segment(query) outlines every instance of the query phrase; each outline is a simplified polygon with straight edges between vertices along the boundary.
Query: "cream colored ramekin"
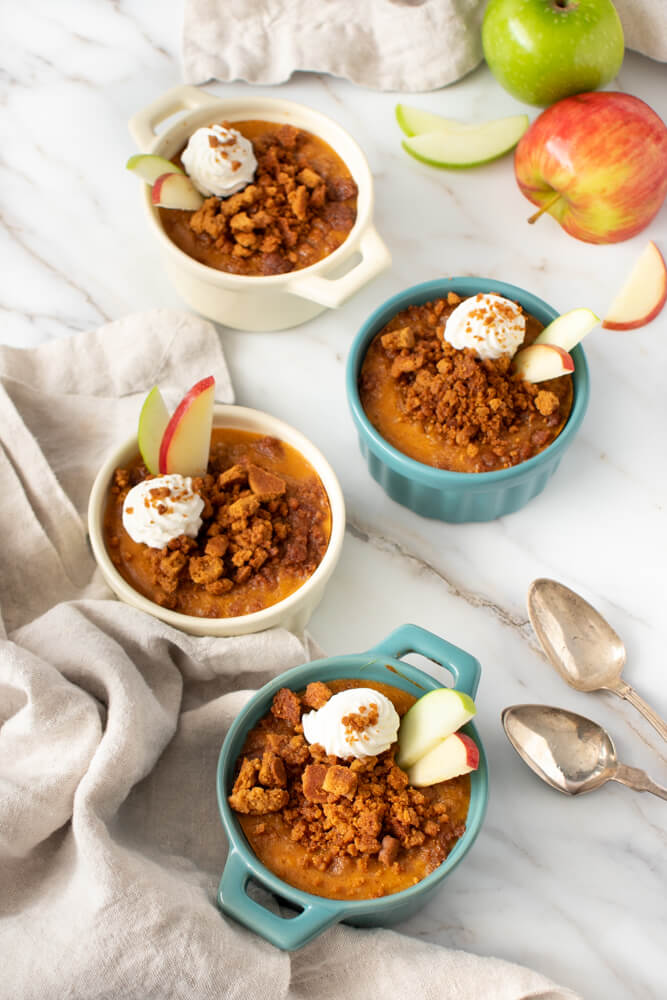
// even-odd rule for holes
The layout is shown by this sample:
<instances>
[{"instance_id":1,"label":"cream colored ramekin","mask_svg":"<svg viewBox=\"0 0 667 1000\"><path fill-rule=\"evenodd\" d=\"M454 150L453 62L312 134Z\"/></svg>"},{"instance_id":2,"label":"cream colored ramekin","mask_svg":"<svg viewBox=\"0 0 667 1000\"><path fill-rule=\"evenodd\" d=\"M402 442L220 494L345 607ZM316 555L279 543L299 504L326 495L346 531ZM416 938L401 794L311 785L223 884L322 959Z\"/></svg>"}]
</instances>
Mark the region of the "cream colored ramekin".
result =
<instances>
[{"instance_id":1,"label":"cream colored ramekin","mask_svg":"<svg viewBox=\"0 0 667 1000\"><path fill-rule=\"evenodd\" d=\"M108 585L121 600L185 632L199 636L228 636L252 633L279 625L293 632L302 632L322 597L326 586L340 556L345 530L345 507L343 495L335 473L320 451L299 431L267 413L241 406L217 404L214 413L214 426L228 427L275 437L294 447L311 464L321 480L329 500L332 523L330 540L322 561L300 588L283 600L263 610L242 616L212 619L187 615L162 607L140 594L125 581L113 564L104 543L103 520L109 490L115 470L130 461L139 452L136 435L113 451L105 461L94 482L88 505L88 526L92 549L98 565Z\"/></svg>"},{"instance_id":2,"label":"cream colored ramekin","mask_svg":"<svg viewBox=\"0 0 667 1000\"><path fill-rule=\"evenodd\" d=\"M149 225L160 244L166 269L179 295L193 308L204 315L228 326L250 331L286 329L307 321L325 309L339 306L391 263L389 251L372 224L374 198L372 177L366 158L358 145L342 127L324 115L306 106L288 100L258 97L220 99L195 87L181 86L168 91L131 119L128 128L141 152L156 154L169 159L176 154L196 128L221 120L234 121L256 119L290 124L311 132L329 144L346 164L358 186L357 217L353 227L343 244L323 260L303 269L285 274L258 277L229 274L200 263L179 249L166 235L161 225L158 210L152 205L150 187L146 184L142 194ZM185 112L176 122L158 134L155 129L161 122L180 112Z\"/></svg>"}]
</instances>

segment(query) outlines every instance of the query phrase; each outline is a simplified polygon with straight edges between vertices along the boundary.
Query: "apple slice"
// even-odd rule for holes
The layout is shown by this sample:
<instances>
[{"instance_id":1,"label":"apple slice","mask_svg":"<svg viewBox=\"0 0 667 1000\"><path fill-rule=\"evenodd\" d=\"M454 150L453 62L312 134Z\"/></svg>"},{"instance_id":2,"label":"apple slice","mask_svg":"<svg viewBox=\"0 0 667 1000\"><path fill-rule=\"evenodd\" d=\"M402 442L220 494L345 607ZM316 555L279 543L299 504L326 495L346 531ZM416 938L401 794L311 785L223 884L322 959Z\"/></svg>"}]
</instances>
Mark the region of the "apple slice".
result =
<instances>
[{"instance_id":1,"label":"apple slice","mask_svg":"<svg viewBox=\"0 0 667 1000\"><path fill-rule=\"evenodd\" d=\"M456 732L445 738L407 770L410 785L417 787L429 786L473 771L478 768L480 757L478 747L471 738L464 734Z\"/></svg>"},{"instance_id":2,"label":"apple slice","mask_svg":"<svg viewBox=\"0 0 667 1000\"><path fill-rule=\"evenodd\" d=\"M657 316L667 301L667 269L663 256L654 242L650 241L636 262L628 278L618 294L612 302L602 323L603 328L615 330L625 330L634 329L647 324Z\"/></svg>"},{"instance_id":3,"label":"apple slice","mask_svg":"<svg viewBox=\"0 0 667 1000\"><path fill-rule=\"evenodd\" d=\"M138 445L145 464L149 472L155 475L160 473L159 462L160 445L166 428L169 422L169 413L157 386L150 391L145 400L140 413L138 425Z\"/></svg>"},{"instance_id":4,"label":"apple slice","mask_svg":"<svg viewBox=\"0 0 667 1000\"><path fill-rule=\"evenodd\" d=\"M516 373L527 382L535 383L572 373L575 368L572 358L564 349L554 344L539 344L533 343L517 352L513 362Z\"/></svg>"},{"instance_id":5,"label":"apple slice","mask_svg":"<svg viewBox=\"0 0 667 1000\"><path fill-rule=\"evenodd\" d=\"M577 308L559 316L544 328L533 342L535 344L546 344L558 346L568 352L577 344L593 329L600 323L600 319L590 310L586 308Z\"/></svg>"},{"instance_id":6,"label":"apple slice","mask_svg":"<svg viewBox=\"0 0 667 1000\"><path fill-rule=\"evenodd\" d=\"M152 154L135 154L127 160L126 168L140 177L150 185L152 186L159 177L169 173L184 174L183 170L178 166L165 158Z\"/></svg>"},{"instance_id":7,"label":"apple slice","mask_svg":"<svg viewBox=\"0 0 667 1000\"><path fill-rule=\"evenodd\" d=\"M395 109L395 113L398 124L406 136L410 137L433 131L442 131L459 130L467 127L463 123L449 119L433 113L398 103Z\"/></svg>"},{"instance_id":8,"label":"apple slice","mask_svg":"<svg viewBox=\"0 0 667 1000\"><path fill-rule=\"evenodd\" d=\"M404 149L419 160L433 166L454 168L475 166L497 158L513 148L527 129L529 121L527 115L517 115L480 124L467 125L454 123L455 127L437 129L407 138L402 143Z\"/></svg>"},{"instance_id":9,"label":"apple slice","mask_svg":"<svg viewBox=\"0 0 667 1000\"><path fill-rule=\"evenodd\" d=\"M208 466L215 390L215 379L210 375L192 387L179 404L166 427L161 442L159 454L159 473L164 474L178 473L184 476L200 476L205 474Z\"/></svg>"},{"instance_id":10,"label":"apple slice","mask_svg":"<svg viewBox=\"0 0 667 1000\"><path fill-rule=\"evenodd\" d=\"M196 211L203 204L204 199L194 186L191 180L185 174L173 173L166 173L158 177L152 187L152 201L154 205L167 208Z\"/></svg>"},{"instance_id":11,"label":"apple slice","mask_svg":"<svg viewBox=\"0 0 667 1000\"><path fill-rule=\"evenodd\" d=\"M398 751L396 759L398 766L404 769L409 767L446 737L455 732L476 714L476 709L473 701L468 694L447 688L440 688L429 692L417 700L402 718L398 736Z\"/></svg>"}]
</instances>

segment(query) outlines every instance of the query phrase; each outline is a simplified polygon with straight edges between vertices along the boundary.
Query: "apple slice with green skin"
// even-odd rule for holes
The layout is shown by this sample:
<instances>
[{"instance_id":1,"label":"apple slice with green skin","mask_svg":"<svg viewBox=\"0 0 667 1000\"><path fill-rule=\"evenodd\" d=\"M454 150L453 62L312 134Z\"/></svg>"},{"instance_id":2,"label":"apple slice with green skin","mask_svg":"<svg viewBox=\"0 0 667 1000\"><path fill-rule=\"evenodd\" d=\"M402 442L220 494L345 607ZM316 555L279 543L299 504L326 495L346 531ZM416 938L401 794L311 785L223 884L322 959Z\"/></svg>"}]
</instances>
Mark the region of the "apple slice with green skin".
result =
<instances>
[{"instance_id":1,"label":"apple slice with green skin","mask_svg":"<svg viewBox=\"0 0 667 1000\"><path fill-rule=\"evenodd\" d=\"M158 387L154 387L146 397L140 413L138 425L138 445L145 464L150 473L156 475L160 473L159 462L159 456L161 443L170 418L169 414Z\"/></svg>"},{"instance_id":2,"label":"apple slice with green skin","mask_svg":"<svg viewBox=\"0 0 667 1000\"><path fill-rule=\"evenodd\" d=\"M150 185L152 186L159 177L169 173L184 174L183 170L178 166L165 158L152 154L135 154L127 160L126 168L137 175Z\"/></svg>"},{"instance_id":3,"label":"apple slice with green skin","mask_svg":"<svg viewBox=\"0 0 667 1000\"><path fill-rule=\"evenodd\" d=\"M195 384L184 397L179 404L166 427L161 442L159 456L159 473L164 474L178 473L183 476L201 476L205 474L208 466L215 391L215 381L212 375Z\"/></svg>"},{"instance_id":4,"label":"apple slice with green skin","mask_svg":"<svg viewBox=\"0 0 667 1000\"><path fill-rule=\"evenodd\" d=\"M663 256L654 242L650 241L636 262L627 280L611 304L602 323L603 328L614 330L625 330L634 329L647 324L659 314L667 300L667 269Z\"/></svg>"},{"instance_id":5,"label":"apple slice with green skin","mask_svg":"<svg viewBox=\"0 0 667 1000\"><path fill-rule=\"evenodd\" d=\"M480 757L478 747L470 737L462 733L455 732L440 742L407 770L410 785L417 787L425 787L449 780L478 769Z\"/></svg>"},{"instance_id":6,"label":"apple slice with green skin","mask_svg":"<svg viewBox=\"0 0 667 1000\"><path fill-rule=\"evenodd\" d=\"M517 143L528 127L529 121L527 115L518 115L474 125L459 124L446 130L442 128L410 137L404 140L402 144L405 150L419 160L433 166L445 168L459 168L475 166L495 159L510 151Z\"/></svg>"},{"instance_id":7,"label":"apple slice with green skin","mask_svg":"<svg viewBox=\"0 0 667 1000\"><path fill-rule=\"evenodd\" d=\"M398 103L395 109L395 113L398 124L405 135L410 137L429 132L459 130L468 127L460 122L444 118L437 114Z\"/></svg>"},{"instance_id":8,"label":"apple slice with green skin","mask_svg":"<svg viewBox=\"0 0 667 1000\"><path fill-rule=\"evenodd\" d=\"M158 177L152 187L152 203L156 206L175 209L196 211L204 203L204 199L192 182L185 174L173 173L166 173Z\"/></svg>"},{"instance_id":9,"label":"apple slice with green skin","mask_svg":"<svg viewBox=\"0 0 667 1000\"><path fill-rule=\"evenodd\" d=\"M515 355L513 363L516 373L527 382L536 383L572 373L575 369L574 363L569 353L559 346L552 344L538 344L534 343L522 349Z\"/></svg>"},{"instance_id":10,"label":"apple slice with green skin","mask_svg":"<svg viewBox=\"0 0 667 1000\"><path fill-rule=\"evenodd\" d=\"M543 329L532 344L541 344L556 345L568 352L577 344L593 329L600 324L600 319L590 310L586 308L577 308L559 316Z\"/></svg>"},{"instance_id":11,"label":"apple slice with green skin","mask_svg":"<svg viewBox=\"0 0 667 1000\"><path fill-rule=\"evenodd\" d=\"M396 761L399 767L407 769L443 739L456 731L476 714L475 704L468 694L447 688L440 688L429 692L417 700L402 718L398 736L398 750Z\"/></svg>"}]
</instances>

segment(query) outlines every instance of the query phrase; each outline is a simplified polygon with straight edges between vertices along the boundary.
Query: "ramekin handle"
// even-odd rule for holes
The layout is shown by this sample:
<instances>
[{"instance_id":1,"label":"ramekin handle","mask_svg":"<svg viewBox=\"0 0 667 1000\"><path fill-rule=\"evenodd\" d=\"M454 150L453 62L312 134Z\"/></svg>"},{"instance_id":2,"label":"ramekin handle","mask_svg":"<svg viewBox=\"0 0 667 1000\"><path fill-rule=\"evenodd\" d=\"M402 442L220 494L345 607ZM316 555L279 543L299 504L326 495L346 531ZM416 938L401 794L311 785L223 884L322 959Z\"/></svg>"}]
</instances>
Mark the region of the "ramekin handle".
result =
<instances>
[{"instance_id":1,"label":"ramekin handle","mask_svg":"<svg viewBox=\"0 0 667 1000\"><path fill-rule=\"evenodd\" d=\"M290 951L298 949L307 943L329 926L341 920L344 915L339 904L333 905L325 900L306 905L301 913L292 918L284 918L260 905L247 894L247 884L250 878L257 878L255 874L250 872L238 851L232 849L228 855L218 891L217 899L219 908L226 914L261 936L280 949Z\"/></svg>"},{"instance_id":2,"label":"ramekin handle","mask_svg":"<svg viewBox=\"0 0 667 1000\"><path fill-rule=\"evenodd\" d=\"M198 108L211 103L216 103L218 98L193 86L182 85L171 89L167 91L130 119L128 126L131 135L142 153L149 152L156 138L155 127L163 120L180 111Z\"/></svg>"},{"instance_id":3,"label":"ramekin handle","mask_svg":"<svg viewBox=\"0 0 667 1000\"><path fill-rule=\"evenodd\" d=\"M372 649L368 653L383 654L398 659L409 653L414 652L424 656L441 666L453 676L455 689L466 693L474 698L476 694L482 669L477 659L467 652L436 635L416 625L408 624L399 627Z\"/></svg>"},{"instance_id":4,"label":"ramekin handle","mask_svg":"<svg viewBox=\"0 0 667 1000\"><path fill-rule=\"evenodd\" d=\"M328 278L316 275L297 276L286 285L286 290L292 294L330 308L338 307L357 291L391 264L391 255L386 245L373 226L369 225L361 237L357 249L362 258L350 271L338 278Z\"/></svg>"}]
</instances>

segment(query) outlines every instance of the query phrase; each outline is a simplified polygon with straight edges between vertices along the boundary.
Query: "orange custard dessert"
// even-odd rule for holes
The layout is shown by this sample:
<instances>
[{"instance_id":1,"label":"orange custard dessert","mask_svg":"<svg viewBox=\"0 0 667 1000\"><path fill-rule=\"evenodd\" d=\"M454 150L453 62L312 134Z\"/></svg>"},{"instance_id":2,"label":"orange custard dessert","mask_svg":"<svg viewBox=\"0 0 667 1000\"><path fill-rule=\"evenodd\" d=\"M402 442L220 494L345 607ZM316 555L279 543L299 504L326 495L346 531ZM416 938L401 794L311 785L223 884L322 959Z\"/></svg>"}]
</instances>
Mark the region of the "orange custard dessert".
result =
<instances>
[{"instance_id":1,"label":"orange custard dessert","mask_svg":"<svg viewBox=\"0 0 667 1000\"><path fill-rule=\"evenodd\" d=\"M421 787L412 786L407 772L396 764L398 724L415 702L412 695L391 685L354 678L310 683L304 691L278 690L269 712L249 731L237 763L235 784L228 799L257 858L290 886L331 899L357 900L379 898L415 885L442 864L464 832L470 799L470 776L465 773ZM346 699L342 710L342 741L337 746L330 719L320 720L340 697Z\"/></svg>"},{"instance_id":2,"label":"orange custard dessert","mask_svg":"<svg viewBox=\"0 0 667 1000\"><path fill-rule=\"evenodd\" d=\"M157 478L150 475L140 455L114 473L104 516L104 540L113 564L130 586L157 604L191 616L220 618L250 614L279 602L299 588L314 572L326 552L331 532L331 512L327 494L315 470L295 448L275 438L232 428L212 427L207 472L202 475ZM158 521L169 525L163 540L154 537ZM125 526L130 524L140 528L131 535Z\"/></svg>"}]
</instances>

